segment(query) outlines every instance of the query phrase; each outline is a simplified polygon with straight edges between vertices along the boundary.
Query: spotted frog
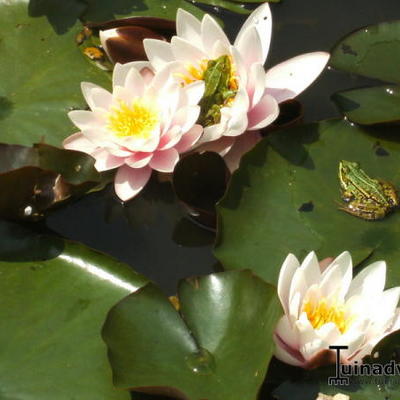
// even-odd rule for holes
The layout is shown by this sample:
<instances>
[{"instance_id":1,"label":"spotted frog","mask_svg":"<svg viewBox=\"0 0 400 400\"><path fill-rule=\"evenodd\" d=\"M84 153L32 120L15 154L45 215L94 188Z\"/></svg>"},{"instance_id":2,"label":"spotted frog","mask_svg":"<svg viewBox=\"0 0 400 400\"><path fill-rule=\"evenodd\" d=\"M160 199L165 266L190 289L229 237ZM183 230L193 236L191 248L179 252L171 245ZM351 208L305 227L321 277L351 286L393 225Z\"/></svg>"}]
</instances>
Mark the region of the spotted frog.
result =
<instances>
[{"instance_id":1,"label":"spotted frog","mask_svg":"<svg viewBox=\"0 0 400 400\"><path fill-rule=\"evenodd\" d=\"M361 169L359 163L342 160L339 164L339 178L341 189L341 196L345 204L338 208L350 214L366 220L378 220L383 218L399 206L399 198L395 188L391 183L384 181L371 178Z\"/></svg>"}]
</instances>

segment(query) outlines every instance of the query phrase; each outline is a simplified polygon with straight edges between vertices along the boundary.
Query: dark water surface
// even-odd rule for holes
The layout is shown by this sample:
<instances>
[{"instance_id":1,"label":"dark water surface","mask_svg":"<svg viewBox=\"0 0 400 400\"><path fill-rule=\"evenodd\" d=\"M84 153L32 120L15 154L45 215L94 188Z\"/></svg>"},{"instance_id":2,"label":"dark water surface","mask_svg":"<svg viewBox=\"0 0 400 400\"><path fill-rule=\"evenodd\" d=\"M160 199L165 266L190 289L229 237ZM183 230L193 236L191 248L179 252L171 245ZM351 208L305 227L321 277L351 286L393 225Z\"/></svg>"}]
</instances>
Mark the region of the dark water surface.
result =
<instances>
[{"instance_id":1,"label":"dark water surface","mask_svg":"<svg viewBox=\"0 0 400 400\"><path fill-rule=\"evenodd\" d=\"M169 293L174 293L178 280L185 277L212 272L217 264L212 252L213 234L198 227L188 220L183 209L176 200L168 183L161 184L153 181L143 194L123 207L113 194L112 188L86 197L77 202L59 210L47 219L48 227L66 238L82 242L94 248L112 255L120 260L125 262L157 283ZM268 67L302 53L320 50L328 51L342 36L366 25L400 18L400 0L282 0L282 4L271 4L274 22L272 45L267 63ZM339 90L369 84L368 80L333 71L327 70L317 82L299 98L305 106L305 114L307 122L336 116L337 112L329 99L330 95ZM232 39L244 20L242 16L220 11L219 15L224 20L227 31Z\"/></svg>"}]
</instances>

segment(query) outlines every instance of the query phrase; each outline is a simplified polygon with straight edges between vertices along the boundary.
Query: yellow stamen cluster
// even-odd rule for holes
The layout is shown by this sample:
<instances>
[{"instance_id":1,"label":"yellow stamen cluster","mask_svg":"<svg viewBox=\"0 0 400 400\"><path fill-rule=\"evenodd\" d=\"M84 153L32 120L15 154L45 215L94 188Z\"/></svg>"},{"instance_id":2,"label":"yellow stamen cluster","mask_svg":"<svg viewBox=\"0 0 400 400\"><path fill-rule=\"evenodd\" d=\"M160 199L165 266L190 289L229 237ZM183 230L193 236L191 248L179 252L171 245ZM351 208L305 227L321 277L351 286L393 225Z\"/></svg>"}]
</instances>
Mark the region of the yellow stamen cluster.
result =
<instances>
[{"instance_id":1,"label":"yellow stamen cluster","mask_svg":"<svg viewBox=\"0 0 400 400\"><path fill-rule=\"evenodd\" d=\"M303 304L302 311L306 313L310 322L314 329L318 329L322 327L325 323L334 323L342 334L346 332L349 327L351 321L349 317L346 316L346 311L344 305L335 301L329 301L323 298L317 302L307 301Z\"/></svg>"},{"instance_id":2,"label":"yellow stamen cluster","mask_svg":"<svg viewBox=\"0 0 400 400\"><path fill-rule=\"evenodd\" d=\"M144 139L149 138L159 122L159 111L155 105L143 99L137 98L129 105L122 101L119 102L119 106L112 109L108 117L108 129L112 131L117 137L130 137L134 136L143 138Z\"/></svg>"}]
</instances>

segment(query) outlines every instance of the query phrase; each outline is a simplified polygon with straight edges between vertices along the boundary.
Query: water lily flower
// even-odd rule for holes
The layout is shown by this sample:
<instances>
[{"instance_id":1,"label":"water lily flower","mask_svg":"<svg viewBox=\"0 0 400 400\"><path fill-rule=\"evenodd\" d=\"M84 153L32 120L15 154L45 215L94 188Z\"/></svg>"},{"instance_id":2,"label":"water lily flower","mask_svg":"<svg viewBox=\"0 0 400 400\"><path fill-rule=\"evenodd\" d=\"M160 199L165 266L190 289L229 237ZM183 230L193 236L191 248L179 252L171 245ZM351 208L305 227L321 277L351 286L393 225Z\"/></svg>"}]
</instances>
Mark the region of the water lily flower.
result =
<instances>
[{"instance_id":1,"label":"water lily flower","mask_svg":"<svg viewBox=\"0 0 400 400\"><path fill-rule=\"evenodd\" d=\"M155 73L148 62L135 62L122 65L116 64L113 74L113 93L91 83L82 83L83 94L91 111L78 110L69 112L70 119L81 130L64 141L64 148L86 152L96 159L95 167L99 172L118 168L115 179L115 191L119 198L124 201L131 199L141 191L149 179L153 170L168 173L172 172L182 153L190 150L202 134L203 128L196 123L200 113L198 103L204 92L204 82L198 82L182 87L171 78L170 65Z\"/></svg>"},{"instance_id":2,"label":"water lily flower","mask_svg":"<svg viewBox=\"0 0 400 400\"><path fill-rule=\"evenodd\" d=\"M329 58L329 54L325 52L317 52L301 55L280 64L265 72L264 65L269 51L272 27L272 18L268 3L264 3L251 14L240 30L233 45L217 22L208 14L200 21L185 10L179 9L177 15L177 35L172 38L170 43L152 39L144 39L144 45L147 56L155 69L159 70L169 63L175 62L174 76L181 85L186 85L196 81L205 81L205 93L200 103L201 111L199 122L204 128L204 133L197 145L208 143L206 150L214 150L225 156L231 151L240 153L240 149L252 147L259 138L259 130L271 124L279 115L279 103L295 97L311 84L323 70ZM245 133L246 139L240 138Z\"/></svg>"},{"instance_id":3,"label":"water lily flower","mask_svg":"<svg viewBox=\"0 0 400 400\"><path fill-rule=\"evenodd\" d=\"M305 368L312 368L335 360L335 353L328 348L332 345L349 346L348 350L341 350L342 363L351 363L362 360L384 336L400 328L399 311L397 307L400 295L400 287L384 290L386 277L386 263L382 261L376 262L363 269L353 280L353 265L349 252L344 252L335 259L322 271L314 252L310 252L301 265L294 255L288 255L281 268L278 284L278 294L285 313L280 320L275 331L274 338L276 345L276 357L286 363Z\"/></svg>"}]
</instances>

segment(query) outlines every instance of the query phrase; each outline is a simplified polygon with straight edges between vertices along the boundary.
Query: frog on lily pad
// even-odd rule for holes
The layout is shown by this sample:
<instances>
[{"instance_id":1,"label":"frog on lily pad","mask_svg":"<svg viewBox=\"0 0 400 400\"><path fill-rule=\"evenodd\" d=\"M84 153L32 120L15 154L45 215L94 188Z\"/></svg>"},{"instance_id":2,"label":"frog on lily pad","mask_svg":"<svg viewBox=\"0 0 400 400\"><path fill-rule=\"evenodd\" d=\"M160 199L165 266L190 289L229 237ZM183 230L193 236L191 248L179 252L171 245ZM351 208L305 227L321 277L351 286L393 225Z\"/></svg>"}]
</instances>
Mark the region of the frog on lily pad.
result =
<instances>
[{"instance_id":1,"label":"frog on lily pad","mask_svg":"<svg viewBox=\"0 0 400 400\"><path fill-rule=\"evenodd\" d=\"M339 178L341 189L341 197L345 204L338 208L350 214L366 220L378 220L383 218L399 206L400 202L396 189L392 184L386 181L370 178L361 168L359 163L342 160L339 164Z\"/></svg>"}]
</instances>

